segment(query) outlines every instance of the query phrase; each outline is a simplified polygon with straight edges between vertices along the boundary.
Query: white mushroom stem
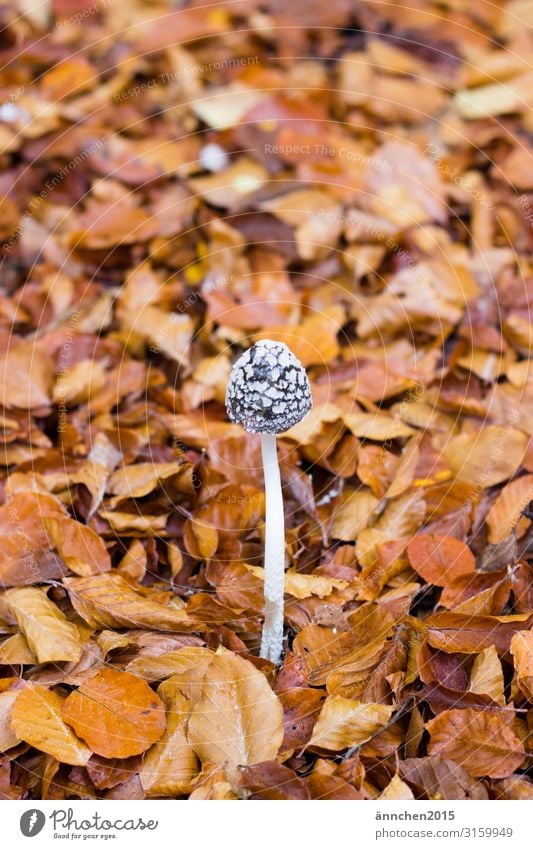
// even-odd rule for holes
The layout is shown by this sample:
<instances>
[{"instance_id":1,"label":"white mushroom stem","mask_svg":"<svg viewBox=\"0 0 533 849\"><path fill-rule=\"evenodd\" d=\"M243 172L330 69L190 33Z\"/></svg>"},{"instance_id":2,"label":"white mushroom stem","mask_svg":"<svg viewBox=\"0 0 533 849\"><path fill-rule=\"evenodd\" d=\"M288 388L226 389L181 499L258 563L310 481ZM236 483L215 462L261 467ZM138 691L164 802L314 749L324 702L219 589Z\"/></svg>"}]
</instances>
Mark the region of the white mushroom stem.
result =
<instances>
[{"instance_id":1,"label":"white mushroom stem","mask_svg":"<svg viewBox=\"0 0 533 849\"><path fill-rule=\"evenodd\" d=\"M285 564L285 542L283 502L275 434L262 433L261 444L265 483L266 503L264 575L265 616L261 644L261 657L267 659L276 664L280 662L283 649L284 570Z\"/></svg>"}]
</instances>

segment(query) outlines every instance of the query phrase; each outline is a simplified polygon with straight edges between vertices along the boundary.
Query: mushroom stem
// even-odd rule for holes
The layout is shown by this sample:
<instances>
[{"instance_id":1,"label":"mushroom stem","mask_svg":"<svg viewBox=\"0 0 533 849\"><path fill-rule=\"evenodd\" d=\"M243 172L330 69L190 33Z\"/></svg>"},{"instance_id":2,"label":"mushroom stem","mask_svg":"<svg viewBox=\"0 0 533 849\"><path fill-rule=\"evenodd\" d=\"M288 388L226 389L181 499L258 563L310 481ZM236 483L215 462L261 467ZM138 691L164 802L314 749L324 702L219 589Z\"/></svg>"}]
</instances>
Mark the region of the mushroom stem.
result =
<instances>
[{"instance_id":1,"label":"mushroom stem","mask_svg":"<svg viewBox=\"0 0 533 849\"><path fill-rule=\"evenodd\" d=\"M276 664L280 662L283 649L283 619L285 550L284 515L280 473L277 454L276 434L262 433L261 444L265 483L266 502L264 577L265 614L260 653L262 657Z\"/></svg>"}]
</instances>

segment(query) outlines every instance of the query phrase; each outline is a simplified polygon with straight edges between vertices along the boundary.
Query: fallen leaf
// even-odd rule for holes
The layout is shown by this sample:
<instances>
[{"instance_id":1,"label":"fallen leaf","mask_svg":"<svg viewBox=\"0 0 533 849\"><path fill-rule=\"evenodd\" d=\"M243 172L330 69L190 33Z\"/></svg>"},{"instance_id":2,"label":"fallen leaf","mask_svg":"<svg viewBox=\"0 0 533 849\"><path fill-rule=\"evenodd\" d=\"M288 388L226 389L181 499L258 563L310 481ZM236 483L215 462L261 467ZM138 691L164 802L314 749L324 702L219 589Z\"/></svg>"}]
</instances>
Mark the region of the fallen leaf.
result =
<instances>
[{"instance_id":1,"label":"fallen leaf","mask_svg":"<svg viewBox=\"0 0 533 849\"><path fill-rule=\"evenodd\" d=\"M122 758L142 753L160 738L165 729L165 715L162 701L150 688L146 682L128 673L109 668L103 668L81 684L79 688L71 693L62 704L62 717L90 747L93 752L108 758Z\"/></svg>"},{"instance_id":2,"label":"fallen leaf","mask_svg":"<svg viewBox=\"0 0 533 849\"><path fill-rule=\"evenodd\" d=\"M503 427L495 425L489 425L475 433L465 433L451 439L444 448L444 454L457 479L484 489L510 478L516 471L522 460L527 444L527 435L511 427Z\"/></svg>"},{"instance_id":3,"label":"fallen leaf","mask_svg":"<svg viewBox=\"0 0 533 849\"><path fill-rule=\"evenodd\" d=\"M510 650L513 656L515 669L519 686L528 700L533 702L533 632L530 630L523 630L514 634L511 641Z\"/></svg>"},{"instance_id":4,"label":"fallen leaf","mask_svg":"<svg viewBox=\"0 0 533 849\"><path fill-rule=\"evenodd\" d=\"M318 719L315 725L309 745L331 750L338 751L360 745L367 741L386 725L393 712L393 708L382 704L364 703L344 698L340 696L328 696L322 708Z\"/></svg>"},{"instance_id":5,"label":"fallen leaf","mask_svg":"<svg viewBox=\"0 0 533 849\"><path fill-rule=\"evenodd\" d=\"M521 767L525 757L525 752L515 730L514 714L509 711L494 713L467 708L463 710L445 710L426 724L431 738L428 748L429 755L448 758L459 764L475 777L487 776L493 778L505 778Z\"/></svg>"},{"instance_id":6,"label":"fallen leaf","mask_svg":"<svg viewBox=\"0 0 533 849\"><path fill-rule=\"evenodd\" d=\"M8 590L5 595L9 607L38 662L41 663L79 660L81 653L81 643L80 634L75 625L70 622L56 605L49 599L44 590L36 587L22 587Z\"/></svg>"},{"instance_id":7,"label":"fallen leaf","mask_svg":"<svg viewBox=\"0 0 533 849\"><path fill-rule=\"evenodd\" d=\"M11 725L17 737L39 750L51 755L59 761L67 764L85 766L91 755L91 751L74 733L65 723L62 716L63 699L56 693L41 686L30 684L20 691L11 711Z\"/></svg>"},{"instance_id":8,"label":"fallen leaf","mask_svg":"<svg viewBox=\"0 0 533 849\"><path fill-rule=\"evenodd\" d=\"M103 574L86 578L64 578L64 584L68 592L73 606L82 619L97 630L103 627L114 628L147 628L160 631L186 631L195 630L195 623L190 621L184 611L163 605L144 597L133 589L119 574Z\"/></svg>"},{"instance_id":9,"label":"fallen leaf","mask_svg":"<svg viewBox=\"0 0 533 849\"><path fill-rule=\"evenodd\" d=\"M1 389L0 402L7 408L17 408L25 410L48 406L51 402L50 394L53 380L53 365L49 358L31 342L23 342L9 347L8 351L0 355L0 385Z\"/></svg>"},{"instance_id":10,"label":"fallen leaf","mask_svg":"<svg viewBox=\"0 0 533 849\"><path fill-rule=\"evenodd\" d=\"M223 650L214 657L203 678L201 696L194 706L188 724L188 737L189 743L203 762L250 766L276 757L283 738L283 716L281 704L270 688L266 679L250 662L229 651Z\"/></svg>"},{"instance_id":11,"label":"fallen leaf","mask_svg":"<svg viewBox=\"0 0 533 849\"><path fill-rule=\"evenodd\" d=\"M191 792L194 785L194 780L199 770L199 763L195 753L187 739L186 728L190 707L189 700L171 683L165 682L156 690L166 709L166 728L160 739L146 752L139 775L142 786L149 797L174 797Z\"/></svg>"},{"instance_id":12,"label":"fallen leaf","mask_svg":"<svg viewBox=\"0 0 533 849\"><path fill-rule=\"evenodd\" d=\"M470 691L474 693L486 694L499 704L505 707L504 684L504 679L502 666L498 656L496 648L493 645L488 648L481 651L475 658L470 675ZM513 642L517 637L516 633L511 642L511 651Z\"/></svg>"},{"instance_id":13,"label":"fallen leaf","mask_svg":"<svg viewBox=\"0 0 533 849\"><path fill-rule=\"evenodd\" d=\"M447 537L431 534L419 534L410 541L407 547L407 551L410 563L414 570L430 584L445 587L452 583L456 579L474 572L476 564L474 556L466 545L453 537Z\"/></svg>"},{"instance_id":14,"label":"fallen leaf","mask_svg":"<svg viewBox=\"0 0 533 849\"><path fill-rule=\"evenodd\" d=\"M10 689L0 693L0 752L5 752L17 745L21 740L13 731L11 727L10 720L12 708L20 692L18 689Z\"/></svg>"},{"instance_id":15,"label":"fallen leaf","mask_svg":"<svg viewBox=\"0 0 533 849\"><path fill-rule=\"evenodd\" d=\"M525 475L516 479L504 487L488 513L485 521L489 529L488 539L491 544L497 544L503 542L511 533L517 524L523 512L533 498L533 475Z\"/></svg>"},{"instance_id":16,"label":"fallen leaf","mask_svg":"<svg viewBox=\"0 0 533 849\"><path fill-rule=\"evenodd\" d=\"M111 570L111 561L103 540L90 528L72 519L65 517L44 517L43 521L51 543L57 550L70 571L81 576L86 577Z\"/></svg>"}]
</instances>

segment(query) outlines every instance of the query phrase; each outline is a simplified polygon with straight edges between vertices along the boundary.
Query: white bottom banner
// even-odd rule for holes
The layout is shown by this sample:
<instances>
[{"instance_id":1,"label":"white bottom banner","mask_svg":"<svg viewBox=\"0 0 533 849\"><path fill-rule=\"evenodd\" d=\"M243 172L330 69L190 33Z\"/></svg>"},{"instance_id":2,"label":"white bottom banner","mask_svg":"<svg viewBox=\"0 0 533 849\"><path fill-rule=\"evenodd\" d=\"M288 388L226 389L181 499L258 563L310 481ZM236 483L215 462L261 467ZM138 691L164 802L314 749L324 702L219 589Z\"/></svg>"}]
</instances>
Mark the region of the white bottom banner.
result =
<instances>
[{"instance_id":1,"label":"white bottom banner","mask_svg":"<svg viewBox=\"0 0 533 849\"><path fill-rule=\"evenodd\" d=\"M131 847L173 847L230 849L274 847L278 849L324 849L333 843L342 845L342 849L365 849L369 847L454 847L523 847L531 844L531 819L533 815L533 801L375 802L342 801L288 802L266 801L261 806L224 801L199 801L190 803L179 801L76 801L69 802L4 802L2 810L2 846L11 848L31 845L35 849L69 843Z\"/></svg>"}]
</instances>

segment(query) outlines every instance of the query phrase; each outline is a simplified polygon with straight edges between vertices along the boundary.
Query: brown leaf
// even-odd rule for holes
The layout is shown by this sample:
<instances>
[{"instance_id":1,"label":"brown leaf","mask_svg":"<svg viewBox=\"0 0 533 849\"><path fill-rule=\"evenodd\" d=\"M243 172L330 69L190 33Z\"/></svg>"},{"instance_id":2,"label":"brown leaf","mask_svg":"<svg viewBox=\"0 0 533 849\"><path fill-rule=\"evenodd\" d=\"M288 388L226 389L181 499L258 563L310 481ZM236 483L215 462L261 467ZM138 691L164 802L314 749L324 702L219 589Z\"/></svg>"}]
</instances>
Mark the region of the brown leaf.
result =
<instances>
[{"instance_id":1,"label":"brown leaf","mask_svg":"<svg viewBox=\"0 0 533 849\"><path fill-rule=\"evenodd\" d=\"M426 724L431 740L428 746L428 754L449 758L465 768L470 774L476 777L486 776L494 778L505 778L520 768L524 760L525 754L522 744L515 731L514 713L507 711L489 713L468 708L464 710L450 710L444 711Z\"/></svg>"},{"instance_id":2,"label":"brown leaf","mask_svg":"<svg viewBox=\"0 0 533 849\"><path fill-rule=\"evenodd\" d=\"M533 620L533 616L529 614L518 614L506 616L475 616L467 614L451 612L435 613L426 620L425 625L429 628L428 639L431 646L449 652L478 653L494 644L500 654L508 651L514 633L528 626Z\"/></svg>"},{"instance_id":3,"label":"brown leaf","mask_svg":"<svg viewBox=\"0 0 533 849\"><path fill-rule=\"evenodd\" d=\"M101 537L90 528L72 519L67 518L45 517L43 521L51 543L58 551L62 559L71 571L80 576L86 577L111 570L111 561L105 545Z\"/></svg>"},{"instance_id":4,"label":"brown leaf","mask_svg":"<svg viewBox=\"0 0 533 849\"><path fill-rule=\"evenodd\" d=\"M314 772L304 780L309 790L312 799L325 800L359 800L363 798L362 794L351 785L340 777L335 775L330 775Z\"/></svg>"},{"instance_id":5,"label":"brown leaf","mask_svg":"<svg viewBox=\"0 0 533 849\"><path fill-rule=\"evenodd\" d=\"M303 780L297 777L294 771L276 761L267 761L262 763L239 768L238 787L246 792L247 797L253 800L307 800L311 798Z\"/></svg>"},{"instance_id":6,"label":"brown leaf","mask_svg":"<svg viewBox=\"0 0 533 849\"><path fill-rule=\"evenodd\" d=\"M284 725L284 734L282 751L288 751L301 748L309 741L312 731L320 710L320 706L324 696L324 691L317 689L300 687L279 693L279 698L283 707Z\"/></svg>"},{"instance_id":7,"label":"brown leaf","mask_svg":"<svg viewBox=\"0 0 533 849\"><path fill-rule=\"evenodd\" d=\"M433 757L426 757L422 758L409 758L404 761L400 761L400 774L404 780L413 786L418 796L429 799L445 800L460 799L488 799L488 794L483 784L474 780L462 767L450 760Z\"/></svg>"}]
</instances>

